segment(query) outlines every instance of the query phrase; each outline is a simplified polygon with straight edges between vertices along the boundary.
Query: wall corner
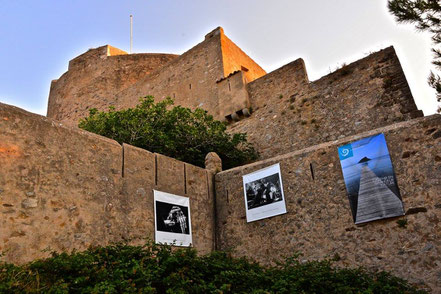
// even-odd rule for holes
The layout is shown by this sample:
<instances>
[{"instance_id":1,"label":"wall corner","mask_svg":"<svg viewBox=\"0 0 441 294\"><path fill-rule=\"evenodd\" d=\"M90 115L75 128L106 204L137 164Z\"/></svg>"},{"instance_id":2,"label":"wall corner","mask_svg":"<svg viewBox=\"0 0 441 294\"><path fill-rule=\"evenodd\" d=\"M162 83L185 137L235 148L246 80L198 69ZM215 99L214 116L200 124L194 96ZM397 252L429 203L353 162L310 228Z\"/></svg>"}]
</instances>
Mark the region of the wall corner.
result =
<instances>
[{"instance_id":1,"label":"wall corner","mask_svg":"<svg viewBox=\"0 0 441 294\"><path fill-rule=\"evenodd\" d=\"M205 36L205 40L206 40L214 36L221 35L225 34L224 33L224 32L223 28L219 26L219 27L216 28L207 34Z\"/></svg>"}]
</instances>

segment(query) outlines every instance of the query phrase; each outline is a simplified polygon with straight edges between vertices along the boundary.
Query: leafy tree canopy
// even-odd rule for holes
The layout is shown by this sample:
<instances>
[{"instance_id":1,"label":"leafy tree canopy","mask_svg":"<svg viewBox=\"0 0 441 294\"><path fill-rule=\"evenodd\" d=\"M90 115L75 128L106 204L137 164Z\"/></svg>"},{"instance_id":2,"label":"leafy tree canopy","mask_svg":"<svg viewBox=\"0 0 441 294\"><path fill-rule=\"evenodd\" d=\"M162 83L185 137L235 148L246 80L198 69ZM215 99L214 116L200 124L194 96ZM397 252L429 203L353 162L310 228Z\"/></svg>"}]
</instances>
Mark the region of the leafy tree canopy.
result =
<instances>
[{"instance_id":1,"label":"leafy tree canopy","mask_svg":"<svg viewBox=\"0 0 441 294\"><path fill-rule=\"evenodd\" d=\"M441 43L441 3L437 0L388 0L388 6L389 10L396 18L398 22L415 24L416 28L421 31L426 31L432 34L432 41L435 46L432 50L434 54L434 58L433 63L438 70L441 70L441 51L440 47ZM431 72L428 79L429 85L435 89L437 94L437 100L441 103L441 77L437 74ZM439 107L437 112L441 112L441 107Z\"/></svg>"},{"instance_id":2,"label":"leafy tree canopy","mask_svg":"<svg viewBox=\"0 0 441 294\"><path fill-rule=\"evenodd\" d=\"M223 166L226 169L241 165L257 158L257 153L250 143L246 141L246 134L240 133L231 135L226 132L226 125L219 121L214 120L212 116L207 114L205 110L197 108L193 111L188 108L177 106L170 108L174 101L169 98L155 104L153 96L145 96L136 107L118 111L111 107L108 112L100 112L96 109L91 109L88 117L80 120L79 127L86 130L115 140L121 143L125 143L165 155L199 166L203 167L206 154L210 152L216 152L222 160Z\"/></svg>"}]
</instances>

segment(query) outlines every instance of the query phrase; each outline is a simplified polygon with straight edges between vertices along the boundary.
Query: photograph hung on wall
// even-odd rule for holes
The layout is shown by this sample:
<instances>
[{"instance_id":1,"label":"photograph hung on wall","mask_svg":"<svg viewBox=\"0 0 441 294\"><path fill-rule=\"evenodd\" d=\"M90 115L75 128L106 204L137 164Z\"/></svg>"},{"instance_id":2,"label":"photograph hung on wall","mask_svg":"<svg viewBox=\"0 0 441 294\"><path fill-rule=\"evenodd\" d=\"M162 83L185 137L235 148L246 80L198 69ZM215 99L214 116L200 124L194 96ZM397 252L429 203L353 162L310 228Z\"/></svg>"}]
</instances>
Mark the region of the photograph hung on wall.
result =
<instances>
[{"instance_id":1,"label":"photograph hung on wall","mask_svg":"<svg viewBox=\"0 0 441 294\"><path fill-rule=\"evenodd\" d=\"M404 209L401 197L384 135L380 134L362 139L343 146L337 147L349 201L353 217L355 224L358 224L385 218L400 216L404 215Z\"/></svg>"},{"instance_id":2,"label":"photograph hung on wall","mask_svg":"<svg viewBox=\"0 0 441 294\"><path fill-rule=\"evenodd\" d=\"M191 222L189 198L175 195L155 190L154 191L154 200L155 222L155 243L165 244L181 246L190 246L192 243L192 239Z\"/></svg>"},{"instance_id":3,"label":"photograph hung on wall","mask_svg":"<svg viewBox=\"0 0 441 294\"><path fill-rule=\"evenodd\" d=\"M286 213L286 207L283 189L281 173L279 163L243 176L243 185L244 191L247 222L250 222L278 215Z\"/></svg>"}]
</instances>

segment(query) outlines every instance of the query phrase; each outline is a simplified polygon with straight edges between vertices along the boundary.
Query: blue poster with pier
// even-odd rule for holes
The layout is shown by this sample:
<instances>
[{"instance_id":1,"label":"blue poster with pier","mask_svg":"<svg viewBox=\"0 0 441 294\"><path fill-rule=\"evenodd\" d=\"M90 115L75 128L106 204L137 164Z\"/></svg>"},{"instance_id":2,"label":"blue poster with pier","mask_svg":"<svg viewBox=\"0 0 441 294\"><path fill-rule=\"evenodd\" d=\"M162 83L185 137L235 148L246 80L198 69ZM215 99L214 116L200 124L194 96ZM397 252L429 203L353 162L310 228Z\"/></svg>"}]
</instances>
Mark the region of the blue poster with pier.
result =
<instances>
[{"instance_id":1,"label":"blue poster with pier","mask_svg":"<svg viewBox=\"0 0 441 294\"><path fill-rule=\"evenodd\" d=\"M378 134L338 147L338 152L353 218L355 223L358 224L380 219L405 215L401 197L384 135Z\"/></svg>"}]
</instances>

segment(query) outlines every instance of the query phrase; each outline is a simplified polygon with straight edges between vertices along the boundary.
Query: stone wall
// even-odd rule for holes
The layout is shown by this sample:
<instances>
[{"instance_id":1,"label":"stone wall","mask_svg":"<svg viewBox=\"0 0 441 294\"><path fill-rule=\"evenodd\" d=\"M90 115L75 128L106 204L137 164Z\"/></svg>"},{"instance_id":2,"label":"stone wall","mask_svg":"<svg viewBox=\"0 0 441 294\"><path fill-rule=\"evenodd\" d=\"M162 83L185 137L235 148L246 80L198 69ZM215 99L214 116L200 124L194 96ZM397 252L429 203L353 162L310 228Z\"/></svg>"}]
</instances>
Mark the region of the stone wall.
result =
<instances>
[{"instance_id":1,"label":"stone wall","mask_svg":"<svg viewBox=\"0 0 441 294\"><path fill-rule=\"evenodd\" d=\"M220 111L219 116L224 119L231 120L233 115L239 115L236 113L242 114L242 110L250 108L249 94L246 88L246 73L242 71L237 71L225 78L218 81L217 84L219 91L219 97Z\"/></svg>"},{"instance_id":2,"label":"stone wall","mask_svg":"<svg viewBox=\"0 0 441 294\"><path fill-rule=\"evenodd\" d=\"M210 252L214 245L214 211L212 174L206 170L159 154L155 154L129 145L121 146L115 141L74 128L68 128L53 120L33 114L11 106L0 104L0 188L0 249L5 255L2 259L9 262L20 263L48 255L45 249L60 251L83 250L92 245L105 245L111 242L128 241L132 244L142 244L147 238L154 239L153 189L190 197L190 201L194 246L202 253Z\"/></svg>"},{"instance_id":3,"label":"stone wall","mask_svg":"<svg viewBox=\"0 0 441 294\"><path fill-rule=\"evenodd\" d=\"M70 125L77 125L79 118L87 116L90 107L106 110L111 105L119 109L133 107L139 103L139 97L153 95L157 102L171 96L177 105L193 108L199 107L205 109L217 119L233 121L229 127L230 133L246 132L263 159L372 129L422 116L422 112L417 109L398 59L392 46L348 65L314 82L309 82L303 59L298 59L268 74L225 35L220 27L206 35L203 41L180 56L161 54L128 54L116 48L106 46L91 50L70 61L69 71L51 85L48 116Z\"/></svg>"},{"instance_id":4,"label":"stone wall","mask_svg":"<svg viewBox=\"0 0 441 294\"><path fill-rule=\"evenodd\" d=\"M260 66L245 53L224 34L222 28L218 28L221 32L221 40L222 58L224 70L224 77L228 76L236 71L243 71L247 83L252 81L265 75L267 73Z\"/></svg>"},{"instance_id":5,"label":"stone wall","mask_svg":"<svg viewBox=\"0 0 441 294\"><path fill-rule=\"evenodd\" d=\"M219 27L206 35L204 41L189 50L180 56L169 54L130 54L109 45L90 50L69 62L69 69L62 77L52 82L48 106L48 116L69 125L77 125L79 119L88 115L90 107L105 111L110 105L118 109L133 107L139 103L139 98L148 95L153 95L158 102L168 97L175 99L175 104L192 108L201 107L218 119L224 119L223 114L227 111L220 109L217 81L239 70L243 70L246 81L251 81L265 74L264 70L223 34L223 29Z\"/></svg>"},{"instance_id":6,"label":"stone wall","mask_svg":"<svg viewBox=\"0 0 441 294\"><path fill-rule=\"evenodd\" d=\"M68 71L57 80L52 81L49 98L47 116L76 127L80 118L88 116L90 107L105 110L112 105L119 108L115 96L118 92L122 91L160 67L177 57L177 55L169 54L129 54L111 46L107 45L94 49L92 49L70 61ZM133 98L135 105L140 96L137 96Z\"/></svg>"},{"instance_id":7,"label":"stone wall","mask_svg":"<svg viewBox=\"0 0 441 294\"><path fill-rule=\"evenodd\" d=\"M230 125L229 129L232 133L239 132L246 132L250 141L254 144L261 154L262 159L268 158L321 143L326 142L420 116L422 112L417 109L398 59L393 48L389 47L344 67L316 81L309 83L303 61L299 59L248 84L249 97L253 113L250 117Z\"/></svg>"},{"instance_id":8,"label":"stone wall","mask_svg":"<svg viewBox=\"0 0 441 294\"><path fill-rule=\"evenodd\" d=\"M48 109L48 116L70 125L77 125L79 119L88 115L88 109L93 107L104 111L111 105L118 109L122 109L136 106L139 102L139 98L148 95L153 95L156 101L160 101L168 97L172 97L177 105L194 108L199 107L209 110L211 114L218 116L218 95L216 85L216 81L223 77L222 55L220 45L220 30L216 30L207 36L205 40L180 56L165 54L136 54L112 56L117 62L108 63L106 46L95 49L80 56L71 61L69 71L54 83L51 87ZM124 66L121 62L130 58L136 62L132 64ZM108 75L103 75L101 71L103 67ZM138 59L146 59L146 62L137 62Z\"/></svg>"},{"instance_id":9,"label":"stone wall","mask_svg":"<svg viewBox=\"0 0 441 294\"><path fill-rule=\"evenodd\" d=\"M187 107L194 108L199 107L209 111L212 115L217 116L219 111L218 96L216 85L216 81L223 77L223 70L220 43L220 30L215 30L206 37L204 41L189 50L160 69L140 80L128 89L117 94L116 99L118 107L124 108L136 106L138 100L133 98L148 95L153 95L156 101L160 101L168 97L174 98L175 104Z\"/></svg>"},{"instance_id":10,"label":"stone wall","mask_svg":"<svg viewBox=\"0 0 441 294\"><path fill-rule=\"evenodd\" d=\"M302 260L312 260L339 256L338 266L363 267L390 271L417 284L424 282L435 291L441 289L441 200L441 115L435 115L395 124L338 140L318 145L219 173L215 175L217 225L216 230L217 250L233 249L236 256L248 256L264 263L269 263L295 252L303 252ZM384 133L394 167L399 187L403 200L408 224L406 228L398 227L397 217L355 226L353 220L347 197L337 150L338 146L378 133ZM280 163L284 191L288 213L263 220L247 223L246 220L242 176L275 163Z\"/></svg>"},{"instance_id":11,"label":"stone wall","mask_svg":"<svg viewBox=\"0 0 441 294\"><path fill-rule=\"evenodd\" d=\"M224 97L219 96L218 81L236 70L246 69L245 76L252 81L266 72L224 35L223 29L219 27L206 35L204 41L189 50L163 67L155 71L132 86L116 95L116 104L121 108L132 107L137 104L137 100L133 98L148 95L153 95L159 101L167 97L173 98L176 105L192 108L200 107L206 110L217 119L222 120L231 107L222 102Z\"/></svg>"}]
</instances>

